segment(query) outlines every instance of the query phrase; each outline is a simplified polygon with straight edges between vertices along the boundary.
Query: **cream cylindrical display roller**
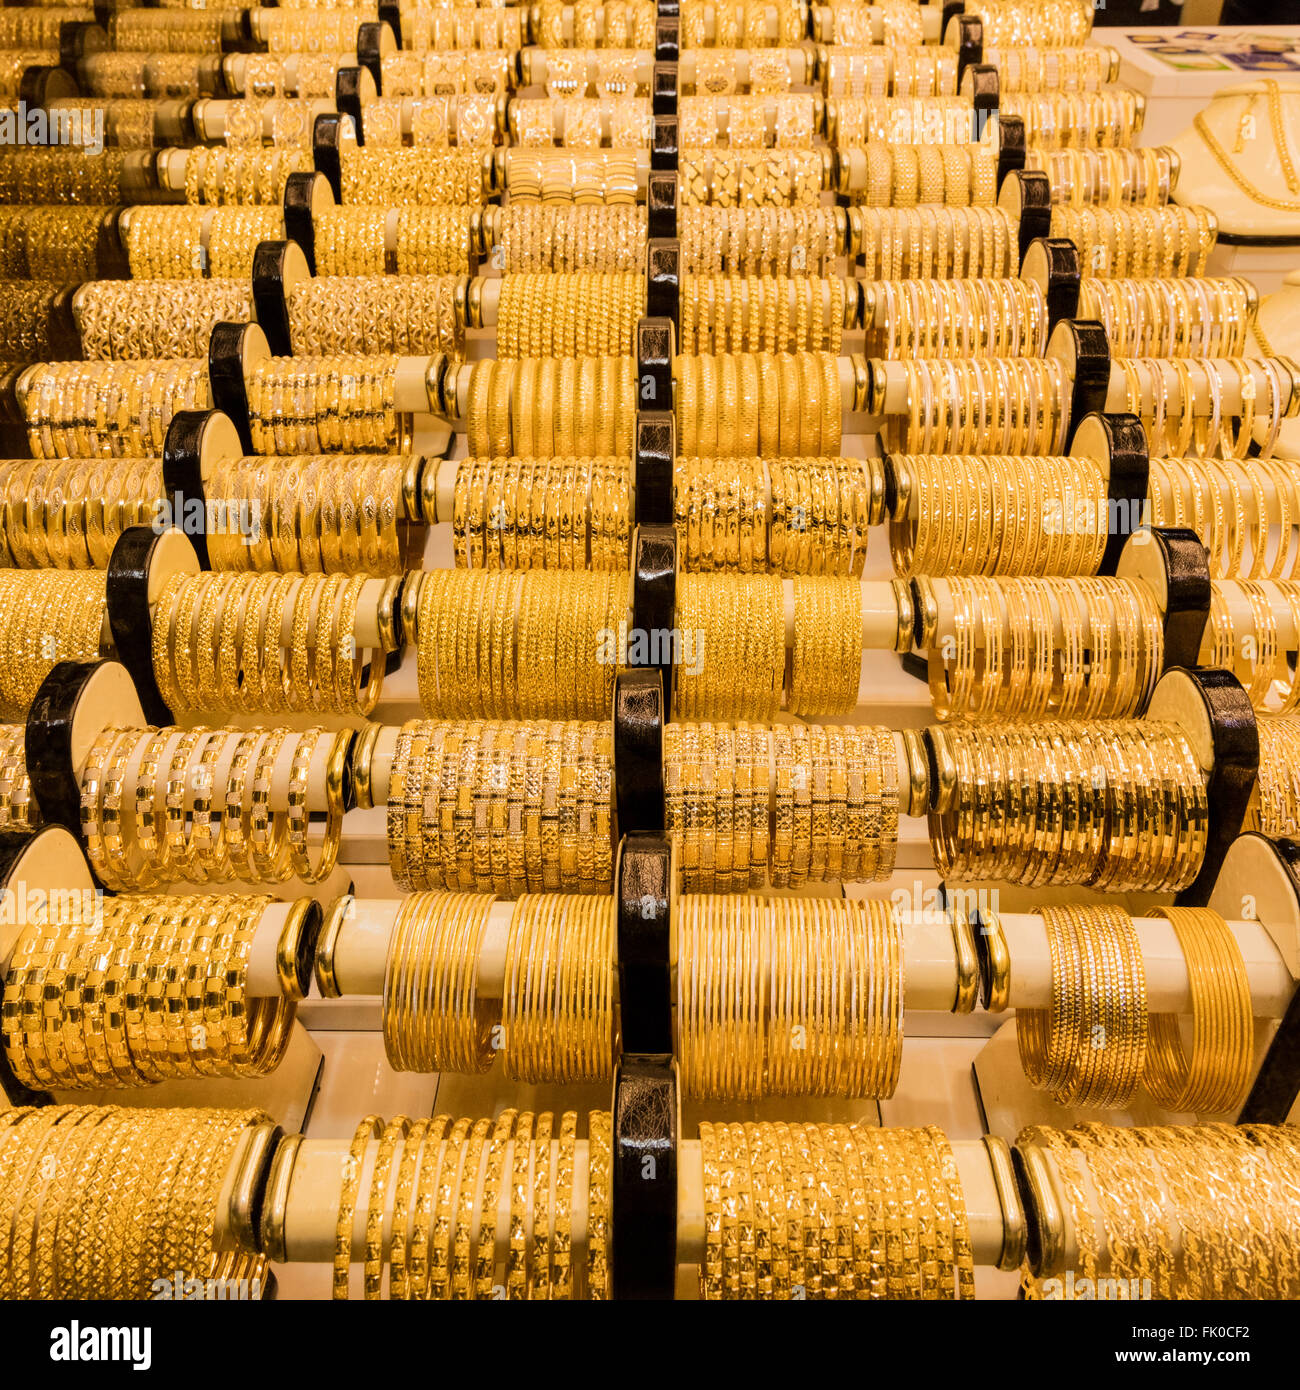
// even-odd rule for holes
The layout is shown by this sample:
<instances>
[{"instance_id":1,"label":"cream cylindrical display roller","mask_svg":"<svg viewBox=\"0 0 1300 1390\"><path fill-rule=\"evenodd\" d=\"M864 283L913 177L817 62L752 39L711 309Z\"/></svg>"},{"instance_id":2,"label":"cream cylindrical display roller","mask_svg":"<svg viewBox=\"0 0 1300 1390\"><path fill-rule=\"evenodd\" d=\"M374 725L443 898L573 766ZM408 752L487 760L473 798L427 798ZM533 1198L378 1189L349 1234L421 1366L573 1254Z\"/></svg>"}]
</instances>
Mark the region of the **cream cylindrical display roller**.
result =
<instances>
[{"instance_id":1,"label":"cream cylindrical display roller","mask_svg":"<svg viewBox=\"0 0 1300 1390\"><path fill-rule=\"evenodd\" d=\"M292 1171L280 1183L284 1206L272 1219L283 1228L284 1254L291 1263L325 1263L334 1260L342 1185L349 1151L348 1140L304 1140L292 1152ZM981 1140L953 1142L951 1146L964 1194L975 1265L995 1268L1002 1261L1008 1231L988 1149ZM699 1140L683 1140L678 1151L678 1201L677 1252L679 1264L698 1264L703 1258L705 1240L703 1162ZM588 1141L579 1138L574 1147L571 1219L574 1264L582 1260L587 1232ZM394 1145L385 1193L381 1254L386 1261L391 1250L395 1182L405 1146L400 1140ZM511 1183L503 1182L498 1197L495 1259L504 1263L509 1250ZM365 1256L368 1208L357 1202L353 1221L351 1255L356 1262ZM376 1139L364 1146L357 1191L368 1192L380 1146ZM513 1172L515 1141L507 1140L500 1171ZM481 1208L485 1163L479 1165L473 1211ZM532 1183L526 1187L525 1230L532 1226ZM552 1140L551 1172L555 1172L558 1140Z\"/></svg>"},{"instance_id":2,"label":"cream cylindrical display roller","mask_svg":"<svg viewBox=\"0 0 1300 1390\"><path fill-rule=\"evenodd\" d=\"M445 393L449 411L453 411L449 421L458 432L465 430L469 404L469 393L474 364L465 363L452 368L446 375ZM842 356L837 359L837 371L840 383L842 412L846 414L861 410L864 406L864 378L855 368L854 359ZM397 409L408 411L414 407L402 405L400 395ZM902 409L906 409L906 381L904 377L903 385L904 403ZM404 363L409 359L400 359Z\"/></svg>"},{"instance_id":3,"label":"cream cylindrical display roller","mask_svg":"<svg viewBox=\"0 0 1300 1390\"><path fill-rule=\"evenodd\" d=\"M1105 410L1124 411L1137 409L1137 413L1153 414L1159 406L1170 419L1185 412L1207 417L1213 413L1213 398L1217 395L1222 418L1242 415L1244 374L1249 373L1253 386L1256 411L1269 402L1272 389L1268 369L1261 360L1232 359L1213 362L1208 370L1201 359L1173 359L1136 359L1130 364L1141 390L1141 402L1133 403L1128 374L1119 362L1111 362ZM1271 359L1282 381L1281 418L1290 418L1300 410L1300 378L1289 359ZM1190 403L1184 400L1188 383L1193 394Z\"/></svg>"},{"instance_id":4,"label":"cream cylindrical display roller","mask_svg":"<svg viewBox=\"0 0 1300 1390\"><path fill-rule=\"evenodd\" d=\"M332 906L326 931L321 934L321 949L330 955L333 982L341 996L379 996L383 991L393 930L401 900L346 898ZM960 992L959 976L962 969L951 919L944 913L900 914L904 957L905 1007L912 1011L951 1012ZM476 992L480 998L501 998L504 994L508 935L516 903L500 900L491 906L483 931L476 975Z\"/></svg>"},{"instance_id":5,"label":"cream cylindrical display roller","mask_svg":"<svg viewBox=\"0 0 1300 1390\"><path fill-rule=\"evenodd\" d=\"M222 99L200 99L193 104L192 118L201 142L220 142L225 140L229 128L230 108L236 103ZM335 111L334 103L323 98L312 98L305 103L310 107L307 125L308 130L314 128L317 116ZM263 138L270 141L273 133L273 116L269 109L262 112Z\"/></svg>"},{"instance_id":6,"label":"cream cylindrical display roller","mask_svg":"<svg viewBox=\"0 0 1300 1390\"><path fill-rule=\"evenodd\" d=\"M997 913L987 928L994 933L1000 927L1009 966L1005 1003L1010 1008L1049 1010L1052 1000L1052 963L1045 921L1038 913ZM1133 921L1141 951L1146 982L1147 1006L1151 1013L1190 1014L1193 1006L1188 966L1172 923L1162 918L1134 917ZM1276 945L1262 921L1238 920L1227 923L1240 948L1249 981L1254 1016L1280 1019L1289 1004L1296 985Z\"/></svg>"},{"instance_id":7,"label":"cream cylindrical display roller","mask_svg":"<svg viewBox=\"0 0 1300 1390\"><path fill-rule=\"evenodd\" d=\"M396 726L383 726L378 729L368 749L366 776L370 790L371 806L382 806L386 804L393 760L400 731ZM913 764L908 755L905 738L901 732L894 732L897 761L897 784L901 790L908 788L912 777ZM775 795L775 766L773 765L771 776L771 793ZM907 809L905 800L899 809ZM921 814L918 809L911 814Z\"/></svg>"}]
</instances>

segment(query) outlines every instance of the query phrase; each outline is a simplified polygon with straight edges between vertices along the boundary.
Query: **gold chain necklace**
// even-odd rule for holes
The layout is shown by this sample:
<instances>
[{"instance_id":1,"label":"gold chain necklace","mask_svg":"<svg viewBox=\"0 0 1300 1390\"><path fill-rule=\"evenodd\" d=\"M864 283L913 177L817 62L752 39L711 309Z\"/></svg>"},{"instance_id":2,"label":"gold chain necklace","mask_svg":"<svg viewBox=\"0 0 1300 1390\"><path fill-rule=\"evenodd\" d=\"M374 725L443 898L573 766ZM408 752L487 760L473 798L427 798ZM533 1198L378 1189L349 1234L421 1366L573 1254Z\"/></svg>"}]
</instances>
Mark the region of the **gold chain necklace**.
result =
<instances>
[{"instance_id":1,"label":"gold chain necklace","mask_svg":"<svg viewBox=\"0 0 1300 1390\"><path fill-rule=\"evenodd\" d=\"M1278 355L1266 336L1263 329L1257 312L1256 318L1251 326L1257 341L1267 357L1275 359Z\"/></svg>"},{"instance_id":2,"label":"gold chain necklace","mask_svg":"<svg viewBox=\"0 0 1300 1390\"><path fill-rule=\"evenodd\" d=\"M1283 117L1280 86L1276 80L1265 80L1265 85L1270 114L1270 121L1287 185L1293 194L1300 193L1300 182L1291 155Z\"/></svg>"},{"instance_id":3,"label":"gold chain necklace","mask_svg":"<svg viewBox=\"0 0 1300 1390\"><path fill-rule=\"evenodd\" d=\"M1204 113L1200 111L1194 119L1194 127L1221 168L1248 198L1262 205L1285 211L1300 211L1300 198L1285 199L1273 197L1257 188L1235 165L1210 127ZM1297 180L1287 144L1285 131L1281 123L1280 98L1276 90L1269 90L1270 116L1279 153L1289 186L1295 187ZM1275 82L1266 85L1273 89L1278 88Z\"/></svg>"}]
</instances>

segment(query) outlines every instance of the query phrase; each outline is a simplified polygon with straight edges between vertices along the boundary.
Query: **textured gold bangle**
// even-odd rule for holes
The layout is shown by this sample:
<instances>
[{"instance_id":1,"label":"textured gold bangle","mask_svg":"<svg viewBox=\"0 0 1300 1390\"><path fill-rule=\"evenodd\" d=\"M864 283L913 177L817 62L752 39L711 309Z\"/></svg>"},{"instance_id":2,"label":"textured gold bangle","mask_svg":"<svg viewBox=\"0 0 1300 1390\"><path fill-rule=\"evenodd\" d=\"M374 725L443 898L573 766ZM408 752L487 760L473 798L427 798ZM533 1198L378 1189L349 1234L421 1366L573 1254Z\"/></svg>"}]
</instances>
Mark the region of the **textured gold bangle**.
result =
<instances>
[{"instance_id":1,"label":"textured gold bangle","mask_svg":"<svg viewBox=\"0 0 1300 1390\"><path fill-rule=\"evenodd\" d=\"M344 1165L343 1178L336 1228L333 1273L333 1298L345 1300L348 1296L348 1278L352 1255L352 1242L355 1207L359 1191L362 1167L366 1147L371 1140L379 1138L383 1127L379 1118L373 1115L365 1117L356 1127Z\"/></svg>"}]
</instances>

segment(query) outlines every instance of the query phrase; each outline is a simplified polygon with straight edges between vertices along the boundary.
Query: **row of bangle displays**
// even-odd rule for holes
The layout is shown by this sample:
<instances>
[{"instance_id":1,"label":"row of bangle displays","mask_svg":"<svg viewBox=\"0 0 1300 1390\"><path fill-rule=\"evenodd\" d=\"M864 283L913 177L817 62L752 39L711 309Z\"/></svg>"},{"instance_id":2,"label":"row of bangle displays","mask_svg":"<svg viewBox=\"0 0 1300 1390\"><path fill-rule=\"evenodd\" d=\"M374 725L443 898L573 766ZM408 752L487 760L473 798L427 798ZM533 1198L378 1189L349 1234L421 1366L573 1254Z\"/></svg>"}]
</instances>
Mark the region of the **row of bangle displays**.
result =
<instances>
[{"instance_id":1,"label":"row of bangle displays","mask_svg":"<svg viewBox=\"0 0 1300 1390\"><path fill-rule=\"evenodd\" d=\"M471 4L404 13L401 24L403 49L418 52L449 49L517 52L532 42L547 52L571 49L653 49L656 8L645 0L580 0L572 5L546 0L534 13L525 8L482 8ZM680 44L684 49L761 49L798 43L808 34L809 7L789 0L774 7L745 0L726 5L705 5L702 0L688 0L679 15ZM159 51L177 54L219 54L231 33L228 14L173 11L151 14L130 11L109 16L108 48L118 54ZM907 49L924 44L923 24L918 6L877 6L877 16L864 15L853 5L833 5L817 21L818 36L838 47L886 46ZM273 55L301 51L356 52L360 27L375 17L345 10L315 15L319 25L292 9L282 13L259 12L258 34ZM981 16L989 44L1076 48L1086 42L1091 30L1091 16L1057 3L1045 30L1038 6L993 10ZM28 42L30 25L20 31Z\"/></svg>"},{"instance_id":2,"label":"row of bangle displays","mask_svg":"<svg viewBox=\"0 0 1300 1390\"><path fill-rule=\"evenodd\" d=\"M1294 1298L1294 1263L1285 1254L1300 1218L1296 1197L1300 1152L1289 1127L1269 1125L1121 1128L1090 1124L1067 1130L1031 1126L1016 1141L1022 1166L1032 1167L1035 1201L1028 1211L999 1209L991 1242L973 1220L957 1154L942 1131L824 1123L701 1123L692 1153L694 1177L680 1179L697 1197L703 1228L694 1243L676 1245L698 1265L699 1293L704 1299L973 1298L977 1266L1020 1267L1028 1296L1062 1297L1059 1261L1068 1222L1080 1280L1105 1274L1156 1298ZM611 1114L592 1110L580 1130L578 1113L508 1109L494 1119L364 1117L347 1142L331 1145L321 1194L333 1226L333 1297L444 1299L600 1299L610 1297L613 1159ZM234 1254L217 1254L231 1222L222 1195L267 1118L258 1112L53 1107L5 1111L0 1156L9 1175L1 1200L22 1234L0 1288L16 1297L149 1298L181 1277L222 1297L262 1297L269 1291L266 1258L243 1242ZM306 1148L295 1135L277 1153L262 1240L280 1256ZM143 1203L154 1213L146 1233L110 1237ZM994 1201L1014 1199L1004 1177ZM53 1161L16 1164L19 1153Z\"/></svg>"},{"instance_id":3,"label":"row of bangle displays","mask_svg":"<svg viewBox=\"0 0 1300 1390\"><path fill-rule=\"evenodd\" d=\"M824 100L810 92L682 95L679 99L679 142L685 150L721 146L735 150L768 148L811 149L822 132L839 149L870 148L877 142L920 149L943 146L945 163L964 145L985 143L973 137L978 126L971 98L837 95ZM625 149L650 148L653 116L649 96L581 96L511 97L475 91L446 95L388 95L370 100L360 110L366 148L491 149L508 133L515 148ZM1142 127L1142 98L1126 89L1105 87L1091 92L1006 94L1002 113L1022 119L1029 144L1041 155L1059 149L1127 149ZM220 143L196 148L311 150L319 98L253 97L191 107L196 132L209 138L219 130ZM108 144L121 150L153 148L175 117L175 105L138 99L87 96L51 98L48 113L105 110ZM41 53L0 51L0 94L13 87ZM965 174L921 176L921 186L959 182ZM204 160L186 161L196 183L205 183ZM205 192L202 201L242 201ZM197 188L187 188L187 201L200 201Z\"/></svg>"},{"instance_id":4,"label":"row of bangle displays","mask_svg":"<svg viewBox=\"0 0 1300 1390\"><path fill-rule=\"evenodd\" d=\"M689 53L678 65L681 96L779 95L816 83L829 98L956 97L959 57L955 48L933 45L836 45L823 48L723 48ZM395 51L380 53L378 79L385 99L477 95L498 99L517 85L542 88L550 99L628 100L649 97L654 48L632 50L573 47L517 57L493 50ZM202 57L154 50L84 54L77 64L77 78L87 100L154 105L159 100L200 99L219 86L243 92L246 102L326 100L335 97L338 71L352 54L340 51L245 54L223 64L221 84ZM1054 48L1016 45L985 47L985 62L997 68L1001 93L1056 97L1069 93L1095 93L1113 79L1116 51L1102 47ZM30 6L5 16L0 38L15 55L0 78L12 95L26 66L57 65L55 14Z\"/></svg>"},{"instance_id":5,"label":"row of bangle displays","mask_svg":"<svg viewBox=\"0 0 1300 1390\"><path fill-rule=\"evenodd\" d=\"M879 281L808 277L687 275L681 286L681 350L685 354L822 351L840 353L844 332L865 329L866 354L883 359L1036 356L1046 351L1049 325L1045 292L1036 282L1017 278ZM486 281L464 276L324 276L291 286L285 296L290 338L297 352L310 356L356 352L464 356L466 328L480 326ZM253 321L253 289L248 281L229 276L197 280L88 281L71 298L80 356L90 361L185 358L204 355L216 323ZM1239 358L1254 322L1253 295L1239 279L1158 278L1086 280L1081 287L1078 316L1102 322L1117 357ZM620 356L629 351L645 307L645 281L632 272L508 273L492 291L497 358ZM0 358L19 363L50 355L65 289L50 282L15 282L0 315Z\"/></svg>"},{"instance_id":6,"label":"row of bangle displays","mask_svg":"<svg viewBox=\"0 0 1300 1390\"><path fill-rule=\"evenodd\" d=\"M931 849L941 874L977 881L1096 886L1114 891L1178 892L1197 876L1209 835L1207 776L1180 728L1157 720L937 726L900 735L869 726L669 725L665 735L668 828L682 836L682 881L688 891L733 891L754 886L887 877L893 868L900 814L928 815ZM343 766L351 736L279 730L109 728L97 742L80 780L88 854L102 882L123 889L177 881L321 879L336 861L344 805ZM611 726L597 722L414 722L398 732L394 770L374 799L387 807L390 867L401 888L489 891L508 896L543 889L607 892L612 866ZM1247 822L1271 835L1296 833L1298 796L1293 715L1259 719L1260 767ZM34 818L20 726L7 726L3 786L6 823L30 826ZM290 769L285 790L270 775L282 763ZM215 793L214 781L227 765L233 769Z\"/></svg>"},{"instance_id":7,"label":"row of bangle displays","mask_svg":"<svg viewBox=\"0 0 1300 1390\"><path fill-rule=\"evenodd\" d=\"M862 575L872 527L888 522L891 555L897 575L1084 576L1097 573L1112 505L1102 466L1086 457L898 456L885 459L811 458L677 459L674 472L674 512L682 570L693 572ZM471 458L446 464L419 456L342 456L227 459L202 504L209 559L216 569L396 576L419 562L418 524L450 524L456 568L498 570L626 569L635 519L630 465L621 458ZM0 535L4 565L22 569L103 569L124 529L165 518L161 463L150 459L0 461ZM1132 525L1190 527L1207 548L1211 571L1217 578L1292 580L1300 557L1293 530L1300 517L1300 477L1292 460L1256 457L1237 460L1154 458L1145 500Z\"/></svg>"},{"instance_id":8,"label":"row of bangle displays","mask_svg":"<svg viewBox=\"0 0 1300 1390\"><path fill-rule=\"evenodd\" d=\"M867 278L996 277L1011 274L1010 250L1017 245L1017 219L1002 208L927 205L922 207L779 208L683 207L680 213L682 268L686 274L826 274L845 254L858 259ZM313 215L316 264L321 276L467 273L479 257L492 257L506 273L645 271L646 208L512 203L500 208L334 206ZM0 266L6 276L64 283L96 277L103 228L118 217L132 276L141 279L235 278L250 274L256 245L285 236L282 211L273 207L232 205L215 207L129 207L119 213L105 206L0 207ZM1122 246L1144 246L1148 269L1169 276L1192 274L1201 260L1195 215L1177 208L1134 233L1131 219L1103 216L1126 208L1100 205L1087 229L1106 255L1093 254L1088 269L1093 276L1122 275L1128 262ZM1082 219L1054 209L1057 234L1086 229ZM1140 203L1134 184L1121 184Z\"/></svg>"},{"instance_id":9,"label":"row of bangle displays","mask_svg":"<svg viewBox=\"0 0 1300 1390\"><path fill-rule=\"evenodd\" d=\"M283 1062L302 989L291 969L274 993L254 989L250 968L253 940L272 899L248 894L95 897L90 913L62 911L20 930L3 979L3 1046L19 1083L37 1091L137 1087L176 1078L265 1076ZM754 1100L769 1096L892 1097L903 1070L904 1009L909 1006L906 928L890 900L687 895L675 899L675 1052L685 1097ZM615 903L606 895L525 894L499 922L492 894L428 892L405 896L396 912L385 961L379 1023L389 1064L397 1071L483 1075L500 1057L506 1078L535 1085L609 1080L621 1052ZM1064 1106L1127 1109L1141 1087L1166 1112L1235 1113L1254 1073L1254 1003L1242 946L1223 917L1206 908L1156 908L1151 915L1170 924L1189 979L1190 1046L1184 1043L1178 1015L1150 1008L1141 940L1129 912L1108 904L1038 907L1050 954L1050 1007L1016 1009L1016 1037L1025 1078ZM336 944L316 959L318 981L333 979ZM309 909L304 899L288 909L299 924Z\"/></svg>"},{"instance_id":10,"label":"row of bangle displays","mask_svg":"<svg viewBox=\"0 0 1300 1390\"><path fill-rule=\"evenodd\" d=\"M997 153L979 144L917 144L761 149L690 146L680 152L682 207L816 207L824 192L837 190L868 207L993 207L996 202ZM341 202L359 205L480 207L503 192L514 202L619 207L644 202L649 153L644 146L614 148L367 146L339 150ZM291 175L313 172L313 152L289 145L266 148L235 145L158 152L109 148L90 161L75 151L50 149L0 150L0 205L33 203L36 191L51 202L113 206L139 203L143 194L180 193L192 207L279 206ZM1214 230L1207 212L1200 210L1201 236Z\"/></svg>"},{"instance_id":11,"label":"row of bangle displays","mask_svg":"<svg viewBox=\"0 0 1300 1390\"><path fill-rule=\"evenodd\" d=\"M450 367L446 357L342 356L259 358L245 376L253 452L270 454L397 453L409 450L413 413L442 412L462 422L472 456L629 457L637 402L634 357L502 359ZM866 410L891 374L873 369L865 356L804 352L681 356L674 359L680 451L684 456L769 457L840 454L845 410ZM885 447L907 453L1061 455L1074 394L1061 358L907 359L898 366L906 413L884 417ZM34 458L160 457L174 413L212 406L206 358L36 364L22 374L16 388ZM1119 399L1114 406L1141 416L1153 454L1242 457L1261 433L1260 457L1270 456L1282 423L1300 407L1290 366L1268 359L1117 359ZM405 367L425 362L422 399L416 400Z\"/></svg>"},{"instance_id":12,"label":"row of bangle displays","mask_svg":"<svg viewBox=\"0 0 1300 1390\"><path fill-rule=\"evenodd\" d=\"M380 700L388 656L399 648L393 614L398 583L343 575L206 574L168 579L152 617L152 671L165 704L186 712L368 714ZM1140 580L1109 577L918 580L934 710L942 718L1000 718L1015 713L1092 718L1140 714L1165 664L1163 620L1152 590ZM418 595L404 601L421 702L432 715L477 718L599 718L609 706L617 669L642 658L629 629L629 577L616 571L506 572L439 570L416 575ZM795 577L790 625L785 584L778 576L682 575L677 586L673 710L677 718L772 719L783 709L800 717L850 714L856 706L865 651L877 643L887 650L912 650L917 600L902 582L880 587L895 615L865 636L863 587L853 578ZM105 650L105 588L102 574L14 570L0 575L0 591L11 604L0 638L7 660L0 681L0 707L22 713L57 660L96 660ZM1295 580L1215 581L1201 648L1204 664L1235 672L1256 709L1288 714L1300 699L1293 656L1300 641L1300 593Z\"/></svg>"}]
</instances>

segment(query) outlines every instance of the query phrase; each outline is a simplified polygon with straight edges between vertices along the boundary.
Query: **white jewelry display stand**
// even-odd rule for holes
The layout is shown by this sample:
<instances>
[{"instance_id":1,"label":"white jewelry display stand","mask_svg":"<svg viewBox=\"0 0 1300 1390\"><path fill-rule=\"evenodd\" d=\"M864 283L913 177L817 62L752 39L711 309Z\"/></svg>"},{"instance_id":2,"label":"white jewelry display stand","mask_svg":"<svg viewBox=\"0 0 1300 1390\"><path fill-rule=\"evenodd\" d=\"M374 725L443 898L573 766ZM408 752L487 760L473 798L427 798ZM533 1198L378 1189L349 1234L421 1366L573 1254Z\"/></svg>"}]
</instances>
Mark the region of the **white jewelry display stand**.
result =
<instances>
[{"instance_id":1,"label":"white jewelry display stand","mask_svg":"<svg viewBox=\"0 0 1300 1390\"><path fill-rule=\"evenodd\" d=\"M1300 194L1289 189L1271 123L1266 84L1252 81L1222 89L1203 110L1204 118L1225 154L1248 183L1272 199L1296 204L1294 208L1275 208L1251 198L1231 177L1194 125L1170 142L1182 160L1172 197L1177 203L1212 207L1219 221L1219 240L1207 264L1207 275L1242 275L1254 282L1261 295L1272 293L1295 263L1300 246ZM1300 171L1300 83L1290 81L1278 83L1283 126L1288 135L1292 160Z\"/></svg>"}]
</instances>

